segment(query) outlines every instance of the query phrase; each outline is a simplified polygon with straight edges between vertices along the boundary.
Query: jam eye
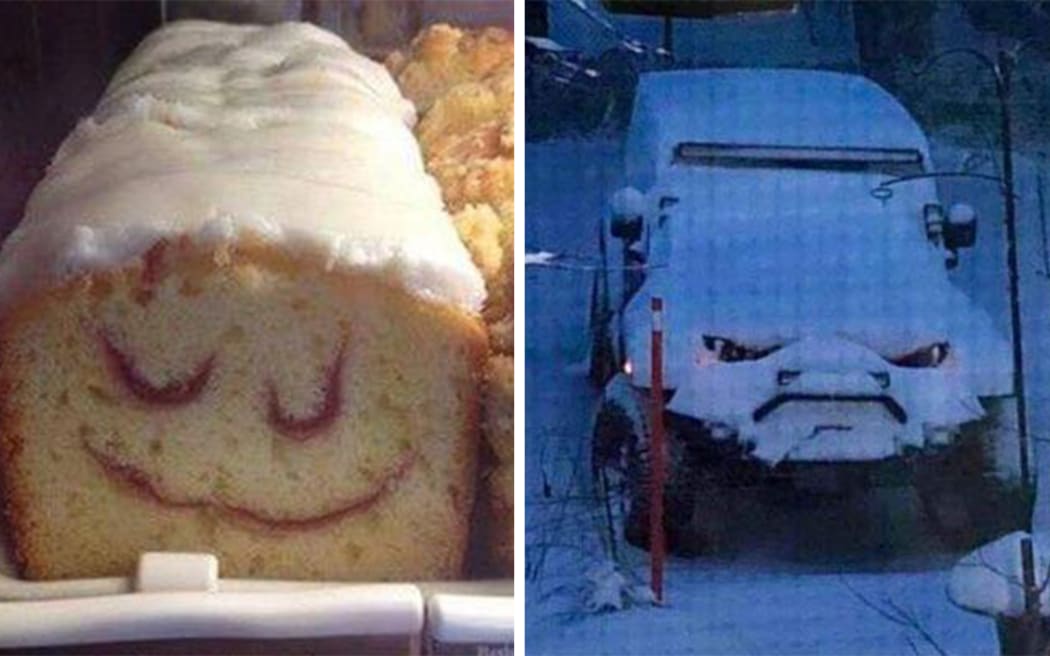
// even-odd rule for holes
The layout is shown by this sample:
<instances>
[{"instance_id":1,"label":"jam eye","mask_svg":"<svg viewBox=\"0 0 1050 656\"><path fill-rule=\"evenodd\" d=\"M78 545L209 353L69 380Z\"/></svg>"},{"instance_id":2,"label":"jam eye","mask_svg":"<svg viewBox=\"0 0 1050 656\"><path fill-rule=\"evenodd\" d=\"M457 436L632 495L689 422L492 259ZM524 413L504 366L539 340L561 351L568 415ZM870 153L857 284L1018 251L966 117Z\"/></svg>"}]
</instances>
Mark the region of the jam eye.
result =
<instances>
[{"instance_id":1,"label":"jam eye","mask_svg":"<svg viewBox=\"0 0 1050 656\"><path fill-rule=\"evenodd\" d=\"M296 441L303 442L321 433L335 422L342 410L344 396L342 378L347 348L345 339L340 346L333 360L326 368L322 404L307 417L295 417L282 407L276 384L271 379L266 382L268 413L268 421L281 434Z\"/></svg>"},{"instance_id":2,"label":"jam eye","mask_svg":"<svg viewBox=\"0 0 1050 656\"><path fill-rule=\"evenodd\" d=\"M944 342L940 342L920 348L900 356L892 358L888 358L889 362L899 367L912 368L934 368L942 364L947 357L950 351L949 343Z\"/></svg>"},{"instance_id":3,"label":"jam eye","mask_svg":"<svg viewBox=\"0 0 1050 656\"><path fill-rule=\"evenodd\" d=\"M703 344L707 350L716 354L719 361L728 362L754 361L762 359L778 350L780 345L764 348L754 348L741 345L722 337L703 335Z\"/></svg>"},{"instance_id":4,"label":"jam eye","mask_svg":"<svg viewBox=\"0 0 1050 656\"><path fill-rule=\"evenodd\" d=\"M134 397L148 404L160 406L179 406L189 404L200 397L208 383L214 369L216 358L214 353L196 366L187 377L170 381L162 385L155 384L146 378L137 368L133 357L122 351L105 331L99 331L99 340L109 368L113 374Z\"/></svg>"}]
</instances>

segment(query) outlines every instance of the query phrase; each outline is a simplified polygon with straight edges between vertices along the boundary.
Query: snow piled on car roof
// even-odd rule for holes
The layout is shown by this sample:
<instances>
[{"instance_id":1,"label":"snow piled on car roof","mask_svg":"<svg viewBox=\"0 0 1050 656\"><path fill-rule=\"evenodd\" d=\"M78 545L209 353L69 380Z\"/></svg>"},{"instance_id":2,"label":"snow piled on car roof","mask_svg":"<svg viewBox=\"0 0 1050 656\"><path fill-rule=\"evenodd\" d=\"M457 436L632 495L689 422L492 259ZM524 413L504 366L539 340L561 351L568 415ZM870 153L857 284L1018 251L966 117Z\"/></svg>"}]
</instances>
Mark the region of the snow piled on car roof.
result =
<instances>
[{"instance_id":1,"label":"snow piled on car roof","mask_svg":"<svg viewBox=\"0 0 1050 656\"><path fill-rule=\"evenodd\" d=\"M627 178L633 184L644 188L653 181L655 169L668 165L676 144L683 142L793 146L887 148L915 148L929 162L929 147L926 135L904 107L891 95L874 82L861 76L827 71L779 69L712 69L646 73L640 77L626 150Z\"/></svg>"}]
</instances>

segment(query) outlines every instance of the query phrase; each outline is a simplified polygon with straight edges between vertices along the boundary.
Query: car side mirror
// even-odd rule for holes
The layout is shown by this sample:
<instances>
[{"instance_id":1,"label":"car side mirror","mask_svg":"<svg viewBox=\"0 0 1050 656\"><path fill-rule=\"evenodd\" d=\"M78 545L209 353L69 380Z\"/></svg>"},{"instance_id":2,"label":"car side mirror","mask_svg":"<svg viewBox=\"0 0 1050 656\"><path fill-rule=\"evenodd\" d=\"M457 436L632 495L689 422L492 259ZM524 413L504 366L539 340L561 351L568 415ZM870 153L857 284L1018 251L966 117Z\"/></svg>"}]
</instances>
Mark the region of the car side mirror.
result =
<instances>
[{"instance_id":1,"label":"car side mirror","mask_svg":"<svg viewBox=\"0 0 1050 656\"><path fill-rule=\"evenodd\" d=\"M613 237L631 243L638 241L642 237L645 199L641 192L632 187L624 187L615 192L610 200L611 219L610 224L610 231Z\"/></svg>"},{"instance_id":2,"label":"car side mirror","mask_svg":"<svg viewBox=\"0 0 1050 656\"><path fill-rule=\"evenodd\" d=\"M949 209L947 220L944 224L944 244L948 249L953 250L972 247L976 243L977 216L976 212L972 206L962 203L956 203Z\"/></svg>"}]
</instances>

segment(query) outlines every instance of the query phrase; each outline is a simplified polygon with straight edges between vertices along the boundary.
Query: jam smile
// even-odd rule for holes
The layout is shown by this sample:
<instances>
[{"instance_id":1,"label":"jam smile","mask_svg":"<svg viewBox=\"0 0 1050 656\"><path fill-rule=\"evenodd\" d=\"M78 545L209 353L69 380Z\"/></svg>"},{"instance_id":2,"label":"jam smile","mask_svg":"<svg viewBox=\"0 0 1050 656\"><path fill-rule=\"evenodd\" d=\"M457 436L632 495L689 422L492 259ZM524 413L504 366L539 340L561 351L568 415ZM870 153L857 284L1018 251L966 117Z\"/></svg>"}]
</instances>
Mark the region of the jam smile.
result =
<instances>
[{"instance_id":1,"label":"jam smile","mask_svg":"<svg viewBox=\"0 0 1050 656\"><path fill-rule=\"evenodd\" d=\"M144 470L127 462L122 462L84 440L83 447L112 480L121 484L148 500L170 508L183 509L195 509L212 508L229 517L272 528L287 530L308 530L321 527L353 515L366 512L395 490L396 485L408 475L416 461L416 453L411 450L403 452L391 467L375 480L370 487L360 494L334 504L332 508L312 515L285 517L276 517L260 511L220 500L179 499L163 492Z\"/></svg>"}]
</instances>

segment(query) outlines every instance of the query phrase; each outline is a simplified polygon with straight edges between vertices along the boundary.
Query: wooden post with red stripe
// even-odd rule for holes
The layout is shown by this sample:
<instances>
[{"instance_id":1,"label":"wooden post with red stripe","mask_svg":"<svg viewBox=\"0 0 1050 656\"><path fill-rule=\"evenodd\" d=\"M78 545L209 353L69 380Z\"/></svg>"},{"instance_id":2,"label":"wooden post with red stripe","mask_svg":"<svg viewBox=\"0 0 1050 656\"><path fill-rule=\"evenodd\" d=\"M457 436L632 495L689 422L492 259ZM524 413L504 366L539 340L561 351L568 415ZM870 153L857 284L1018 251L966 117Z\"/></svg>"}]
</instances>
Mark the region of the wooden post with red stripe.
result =
<instances>
[{"instance_id":1,"label":"wooden post with red stripe","mask_svg":"<svg viewBox=\"0 0 1050 656\"><path fill-rule=\"evenodd\" d=\"M650 447L651 465L650 510L649 516L650 526L651 584L657 603L663 603L663 576L665 552L664 516L665 447L663 412L664 397L663 388L663 300L654 296L651 300L652 320L651 351L651 403L650 407L651 421L651 442Z\"/></svg>"}]
</instances>

